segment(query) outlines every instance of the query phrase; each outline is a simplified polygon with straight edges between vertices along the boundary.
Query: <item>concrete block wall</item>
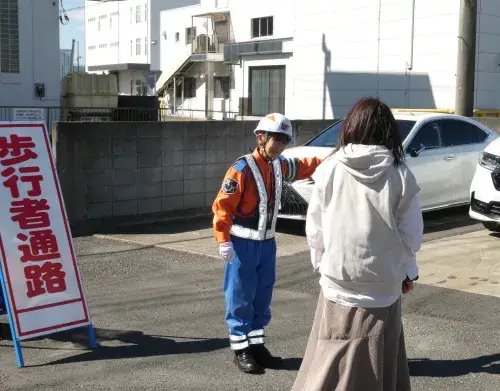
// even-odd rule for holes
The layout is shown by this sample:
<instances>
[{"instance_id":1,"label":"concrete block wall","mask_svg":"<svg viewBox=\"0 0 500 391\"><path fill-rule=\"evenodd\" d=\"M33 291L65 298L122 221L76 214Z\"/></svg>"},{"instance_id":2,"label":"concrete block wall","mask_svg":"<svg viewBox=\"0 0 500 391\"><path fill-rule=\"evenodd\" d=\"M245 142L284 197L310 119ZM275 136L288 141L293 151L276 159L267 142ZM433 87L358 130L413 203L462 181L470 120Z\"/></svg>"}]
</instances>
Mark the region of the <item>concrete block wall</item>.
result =
<instances>
[{"instance_id":1,"label":"concrete block wall","mask_svg":"<svg viewBox=\"0 0 500 391\"><path fill-rule=\"evenodd\" d=\"M54 124L52 132L54 154L70 222L74 225L88 220L103 221L138 216L166 215L173 212L202 209L209 210L220 187L225 172L232 163L256 144L253 131L257 123L253 121L194 121L190 122L119 122L97 123L60 122ZM294 121L295 145L303 144L331 124L332 120L320 121Z\"/></svg>"}]
</instances>

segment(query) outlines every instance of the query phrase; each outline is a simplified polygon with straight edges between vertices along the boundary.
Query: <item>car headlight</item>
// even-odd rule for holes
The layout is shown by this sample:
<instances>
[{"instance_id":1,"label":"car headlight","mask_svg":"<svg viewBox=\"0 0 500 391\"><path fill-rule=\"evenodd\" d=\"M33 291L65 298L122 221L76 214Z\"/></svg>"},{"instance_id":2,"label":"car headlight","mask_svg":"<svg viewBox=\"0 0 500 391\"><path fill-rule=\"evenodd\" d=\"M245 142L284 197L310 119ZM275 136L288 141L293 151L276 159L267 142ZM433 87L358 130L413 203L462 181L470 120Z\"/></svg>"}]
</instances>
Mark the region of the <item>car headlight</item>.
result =
<instances>
[{"instance_id":1,"label":"car headlight","mask_svg":"<svg viewBox=\"0 0 500 391\"><path fill-rule=\"evenodd\" d=\"M479 156L478 162L480 166L481 166L489 170L493 171L498 168L500 168L500 157L495 155L490 154L485 152L482 152Z\"/></svg>"}]
</instances>

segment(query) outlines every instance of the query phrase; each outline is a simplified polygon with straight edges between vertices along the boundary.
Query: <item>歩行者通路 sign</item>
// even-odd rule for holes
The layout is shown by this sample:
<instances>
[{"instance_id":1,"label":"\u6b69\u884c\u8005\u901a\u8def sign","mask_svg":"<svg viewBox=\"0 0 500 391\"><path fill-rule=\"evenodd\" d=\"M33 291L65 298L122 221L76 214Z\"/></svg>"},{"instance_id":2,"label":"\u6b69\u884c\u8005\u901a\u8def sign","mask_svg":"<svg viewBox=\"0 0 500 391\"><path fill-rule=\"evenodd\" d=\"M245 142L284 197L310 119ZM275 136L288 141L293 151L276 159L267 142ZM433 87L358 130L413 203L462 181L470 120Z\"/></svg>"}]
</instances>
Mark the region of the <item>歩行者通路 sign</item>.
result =
<instances>
[{"instance_id":1,"label":"\u6b69\u884c\u8005\u901a\u8def sign","mask_svg":"<svg viewBox=\"0 0 500 391\"><path fill-rule=\"evenodd\" d=\"M26 123L0 123L0 214L2 218L0 224L0 264L2 271L3 290L6 296L16 340L20 340L32 338L72 328L91 325L81 279L57 174L52 157L45 124L40 122Z\"/></svg>"}]
</instances>

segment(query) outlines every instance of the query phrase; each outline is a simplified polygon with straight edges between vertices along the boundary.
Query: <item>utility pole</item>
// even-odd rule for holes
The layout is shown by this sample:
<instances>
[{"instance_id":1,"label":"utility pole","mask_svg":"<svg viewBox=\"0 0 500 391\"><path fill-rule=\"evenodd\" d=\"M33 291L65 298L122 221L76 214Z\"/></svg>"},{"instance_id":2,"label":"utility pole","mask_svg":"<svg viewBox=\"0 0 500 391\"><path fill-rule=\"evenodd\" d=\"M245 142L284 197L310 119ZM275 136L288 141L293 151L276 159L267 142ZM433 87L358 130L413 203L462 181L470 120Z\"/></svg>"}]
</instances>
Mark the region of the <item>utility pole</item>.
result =
<instances>
[{"instance_id":1,"label":"utility pole","mask_svg":"<svg viewBox=\"0 0 500 391\"><path fill-rule=\"evenodd\" d=\"M81 58L79 54L79 41L77 41L77 71L80 72L80 58Z\"/></svg>"},{"instance_id":2,"label":"utility pole","mask_svg":"<svg viewBox=\"0 0 500 391\"><path fill-rule=\"evenodd\" d=\"M475 78L476 42L477 10L477 0L461 0L460 9L460 18L458 40L457 72L456 83L455 114L472 117L473 116L474 102Z\"/></svg>"},{"instance_id":3,"label":"utility pole","mask_svg":"<svg viewBox=\"0 0 500 391\"><path fill-rule=\"evenodd\" d=\"M75 39L72 39L72 45L70 57L69 72L72 73L73 73L74 69L74 64L75 46Z\"/></svg>"}]
</instances>

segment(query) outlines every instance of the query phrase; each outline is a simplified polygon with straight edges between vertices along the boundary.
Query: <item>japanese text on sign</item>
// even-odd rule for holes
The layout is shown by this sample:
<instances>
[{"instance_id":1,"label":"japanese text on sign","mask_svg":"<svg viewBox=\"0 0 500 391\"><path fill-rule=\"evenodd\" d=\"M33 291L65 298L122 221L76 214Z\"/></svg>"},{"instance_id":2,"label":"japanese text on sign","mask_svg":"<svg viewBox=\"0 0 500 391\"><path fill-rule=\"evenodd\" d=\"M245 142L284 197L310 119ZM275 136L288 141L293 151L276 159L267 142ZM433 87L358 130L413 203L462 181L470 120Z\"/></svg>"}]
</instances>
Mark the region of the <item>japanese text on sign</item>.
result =
<instances>
[{"instance_id":1,"label":"japanese text on sign","mask_svg":"<svg viewBox=\"0 0 500 391\"><path fill-rule=\"evenodd\" d=\"M27 297L32 298L40 295L58 293L66 291L65 273L60 258L56 236L52 232L49 212L50 206L47 199L43 198L41 183L44 179L37 161L38 156L34 150L35 146L32 137L12 134L8 137L0 137L0 174L3 186L9 190L12 198L9 211L11 220L16 223L21 231L16 236L22 244L17 247L21 255L19 261L25 264L24 273ZM28 191L21 192L20 183L27 184ZM14 168L23 162L23 167Z\"/></svg>"}]
</instances>

